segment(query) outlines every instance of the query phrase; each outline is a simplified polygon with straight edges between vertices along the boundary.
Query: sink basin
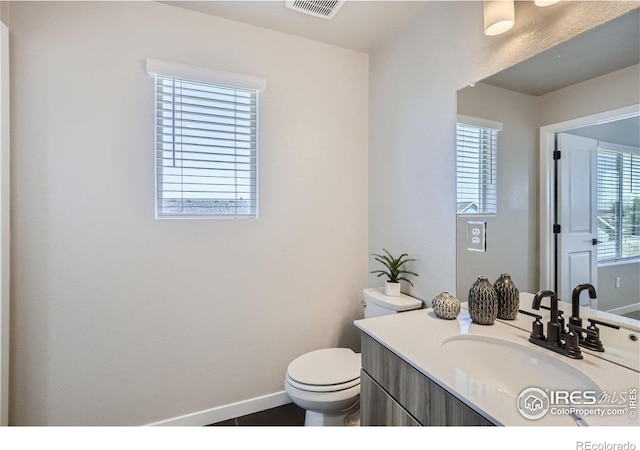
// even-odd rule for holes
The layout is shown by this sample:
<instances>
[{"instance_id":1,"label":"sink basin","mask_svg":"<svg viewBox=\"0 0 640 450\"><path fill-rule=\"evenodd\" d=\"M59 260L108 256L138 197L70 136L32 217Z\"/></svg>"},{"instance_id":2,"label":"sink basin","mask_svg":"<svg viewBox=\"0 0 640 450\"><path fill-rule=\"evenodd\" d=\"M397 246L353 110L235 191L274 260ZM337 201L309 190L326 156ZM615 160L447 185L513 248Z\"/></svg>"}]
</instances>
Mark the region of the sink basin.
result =
<instances>
[{"instance_id":1,"label":"sink basin","mask_svg":"<svg viewBox=\"0 0 640 450\"><path fill-rule=\"evenodd\" d=\"M474 382L481 386L489 386L502 393L516 398L525 388L536 387L541 389L562 390L600 390L594 381L579 370L542 349L534 348L500 339L483 336L467 335L450 337L441 343L448 356L449 361L456 369L457 379L466 378L460 382L467 384Z\"/></svg>"}]
</instances>

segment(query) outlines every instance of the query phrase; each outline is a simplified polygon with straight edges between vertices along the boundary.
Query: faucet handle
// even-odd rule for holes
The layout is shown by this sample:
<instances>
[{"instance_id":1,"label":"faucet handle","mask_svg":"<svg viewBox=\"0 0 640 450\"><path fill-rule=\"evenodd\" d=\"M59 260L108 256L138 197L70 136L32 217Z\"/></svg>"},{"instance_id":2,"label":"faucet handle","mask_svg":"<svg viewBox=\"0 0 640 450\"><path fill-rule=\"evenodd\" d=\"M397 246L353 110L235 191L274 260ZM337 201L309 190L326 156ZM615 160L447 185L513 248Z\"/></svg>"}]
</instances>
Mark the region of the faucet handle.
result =
<instances>
[{"instance_id":1,"label":"faucet handle","mask_svg":"<svg viewBox=\"0 0 640 450\"><path fill-rule=\"evenodd\" d=\"M591 318L587 319L590 323L590 329L594 329L597 330L596 324L606 326L615 329L620 329L620 326L606 322L595 319L589 319Z\"/></svg>"},{"instance_id":2,"label":"faucet handle","mask_svg":"<svg viewBox=\"0 0 640 450\"><path fill-rule=\"evenodd\" d=\"M531 333L530 338L536 340L544 340L545 338L543 331L544 329L542 322L541 323L542 316L531 312L519 309L518 312L535 318L535 320L532 324L532 329Z\"/></svg>"},{"instance_id":3,"label":"faucet handle","mask_svg":"<svg viewBox=\"0 0 640 450\"><path fill-rule=\"evenodd\" d=\"M584 328L570 323L566 325L568 327L570 331L581 333L583 332L588 335L591 336L596 337L598 336L598 332L588 328Z\"/></svg>"},{"instance_id":4,"label":"faucet handle","mask_svg":"<svg viewBox=\"0 0 640 450\"><path fill-rule=\"evenodd\" d=\"M519 309L518 312L535 318L538 321L542 319L542 316L528 311Z\"/></svg>"},{"instance_id":5,"label":"faucet handle","mask_svg":"<svg viewBox=\"0 0 640 450\"><path fill-rule=\"evenodd\" d=\"M564 312L565 311L559 310L558 311L558 324L562 333L565 329L565 320L563 316Z\"/></svg>"},{"instance_id":6,"label":"faucet handle","mask_svg":"<svg viewBox=\"0 0 640 450\"><path fill-rule=\"evenodd\" d=\"M617 329L621 328L618 325L612 324L595 319L586 319L591 323L587 328L588 334L582 342L582 346L591 350L599 352L604 352L605 350L602 342L599 336L599 328L596 326L597 324Z\"/></svg>"},{"instance_id":7,"label":"faucet handle","mask_svg":"<svg viewBox=\"0 0 640 450\"><path fill-rule=\"evenodd\" d=\"M581 333L584 332L588 334L594 332L591 330L585 329L579 326L568 323L567 326L569 331L565 337L565 348L567 355L573 358L578 359L582 359L582 353L580 349L580 340L582 336Z\"/></svg>"}]
</instances>

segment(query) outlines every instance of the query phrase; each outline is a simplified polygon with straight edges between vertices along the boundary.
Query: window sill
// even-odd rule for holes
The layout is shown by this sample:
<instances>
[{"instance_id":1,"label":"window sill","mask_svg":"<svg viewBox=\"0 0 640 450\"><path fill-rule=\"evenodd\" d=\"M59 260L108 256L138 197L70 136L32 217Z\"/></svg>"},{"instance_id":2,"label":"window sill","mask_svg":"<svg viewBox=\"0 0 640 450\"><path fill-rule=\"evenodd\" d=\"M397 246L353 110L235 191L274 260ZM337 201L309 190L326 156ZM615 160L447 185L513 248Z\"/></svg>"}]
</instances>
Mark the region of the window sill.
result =
<instances>
[{"instance_id":1,"label":"window sill","mask_svg":"<svg viewBox=\"0 0 640 450\"><path fill-rule=\"evenodd\" d=\"M603 267L616 266L620 265L635 264L640 263L640 257L632 257L628 258L623 258L614 260L610 260L596 263L598 268Z\"/></svg>"},{"instance_id":2,"label":"window sill","mask_svg":"<svg viewBox=\"0 0 640 450\"><path fill-rule=\"evenodd\" d=\"M462 218L474 218L493 217L497 217L497 213L457 213L457 217Z\"/></svg>"}]
</instances>

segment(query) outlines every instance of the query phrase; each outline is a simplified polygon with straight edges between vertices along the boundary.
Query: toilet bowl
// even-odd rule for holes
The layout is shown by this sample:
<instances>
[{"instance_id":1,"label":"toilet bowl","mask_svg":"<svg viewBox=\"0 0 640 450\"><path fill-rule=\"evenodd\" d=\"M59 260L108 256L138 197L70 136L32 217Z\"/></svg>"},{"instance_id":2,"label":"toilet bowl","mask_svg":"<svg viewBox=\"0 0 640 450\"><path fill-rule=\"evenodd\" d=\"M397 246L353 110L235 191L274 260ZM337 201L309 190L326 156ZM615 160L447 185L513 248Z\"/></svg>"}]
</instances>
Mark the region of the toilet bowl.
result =
<instances>
[{"instance_id":1,"label":"toilet bowl","mask_svg":"<svg viewBox=\"0 0 640 450\"><path fill-rule=\"evenodd\" d=\"M306 410L305 417L305 426L334 426L359 425L361 356L349 348L327 348L307 353L295 359L288 366L285 378L285 390L293 403ZM364 289L364 317L369 318L422 308L422 301L403 294L399 297L389 297L384 294L383 288L377 289Z\"/></svg>"},{"instance_id":2,"label":"toilet bowl","mask_svg":"<svg viewBox=\"0 0 640 450\"><path fill-rule=\"evenodd\" d=\"M360 381L360 370L361 364L360 355L347 348L327 348L306 353L292 361L288 367L285 379L285 390L294 403L305 410L305 426L330 426L357 425L359 421L358 413L359 409Z\"/></svg>"}]
</instances>

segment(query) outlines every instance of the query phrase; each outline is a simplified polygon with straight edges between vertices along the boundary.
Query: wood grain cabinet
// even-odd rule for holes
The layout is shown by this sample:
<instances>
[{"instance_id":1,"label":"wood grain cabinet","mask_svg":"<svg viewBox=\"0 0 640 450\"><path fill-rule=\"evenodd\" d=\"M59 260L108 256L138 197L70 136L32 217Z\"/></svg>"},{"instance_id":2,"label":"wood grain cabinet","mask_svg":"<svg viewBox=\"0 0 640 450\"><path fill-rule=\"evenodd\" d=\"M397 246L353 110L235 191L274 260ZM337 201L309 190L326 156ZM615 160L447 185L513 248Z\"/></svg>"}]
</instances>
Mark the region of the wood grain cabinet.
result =
<instances>
[{"instance_id":1,"label":"wood grain cabinet","mask_svg":"<svg viewBox=\"0 0 640 450\"><path fill-rule=\"evenodd\" d=\"M361 424L371 426L389 425L394 426L419 426L420 424L400 405L377 383L363 370L361 376Z\"/></svg>"},{"instance_id":2,"label":"wood grain cabinet","mask_svg":"<svg viewBox=\"0 0 640 450\"><path fill-rule=\"evenodd\" d=\"M366 426L384 425L397 426L423 425L428 426L485 426L494 424L468 406L367 334L362 333L361 419L361 425Z\"/></svg>"}]
</instances>

